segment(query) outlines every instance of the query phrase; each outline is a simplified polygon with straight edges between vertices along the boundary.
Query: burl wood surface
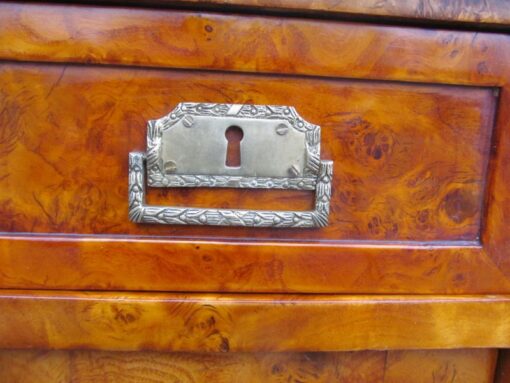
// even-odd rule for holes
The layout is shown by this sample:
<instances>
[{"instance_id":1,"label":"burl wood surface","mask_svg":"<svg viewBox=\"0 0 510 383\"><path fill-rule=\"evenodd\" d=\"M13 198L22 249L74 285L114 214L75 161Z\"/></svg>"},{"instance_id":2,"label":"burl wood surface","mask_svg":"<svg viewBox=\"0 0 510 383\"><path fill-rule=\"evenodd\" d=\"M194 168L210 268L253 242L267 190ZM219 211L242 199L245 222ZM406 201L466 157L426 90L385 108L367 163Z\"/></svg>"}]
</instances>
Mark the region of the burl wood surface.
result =
<instances>
[{"instance_id":1,"label":"burl wood surface","mask_svg":"<svg viewBox=\"0 0 510 383\"><path fill-rule=\"evenodd\" d=\"M322 351L455 348L510 347L510 296L425 296L347 296L337 295L185 294L151 293L4 291L0 296L0 348L138 350L248 352L301 351Z\"/></svg>"},{"instance_id":2,"label":"burl wood surface","mask_svg":"<svg viewBox=\"0 0 510 383\"><path fill-rule=\"evenodd\" d=\"M468 350L416 351L374 351L331 353L256 353L252 354L240 353L223 354L203 353L184 354L145 352L130 353L91 351L0 351L0 381L8 383L136 383L141 382L164 383L197 383L201 382L234 383L266 382L325 383L329 382L346 383L492 383L494 364L497 352L493 350Z\"/></svg>"},{"instance_id":3,"label":"burl wood surface","mask_svg":"<svg viewBox=\"0 0 510 383\"><path fill-rule=\"evenodd\" d=\"M3 106L3 118L27 119L31 127L4 128L7 152L25 151L26 156L14 166L30 175L47 177L32 184L47 187L37 203L26 187L11 200L27 202L21 211L6 203L2 209L12 217L10 223L25 233L7 231L0 241L0 283L1 287L221 291L479 293L510 292L510 261L506 249L510 248L508 185L510 181L509 79L510 38L503 34L386 26L292 18L228 15L128 8L0 3L0 57L11 70L10 78L24 84L7 98L34 104L40 113ZM128 237L124 234L147 233L161 235L163 228L128 229L128 222L91 221L102 210L118 218L121 204L113 213L104 201L120 203L121 183L120 152L143 149L144 121L139 114L126 116L126 110L138 111L136 103L153 107L146 115L158 117L173 106L160 96L135 95L130 86L149 83L148 77L159 83L180 78L182 95L200 95L223 102L254 99L297 100L304 116L324 127L324 158L342 159L335 172L335 224L323 232L277 233L246 231L239 243L227 239L221 228L208 231L167 228L173 239ZM216 89L186 90L184 81L229 86L227 95L216 95ZM359 110L362 120L325 113L342 111L342 103ZM123 128L132 135L122 139L136 147L123 147L111 134ZM69 236L71 228L85 228L103 235ZM113 184L107 195L102 194L107 168L111 168ZM342 209L360 228L342 226ZM81 112L92 106L103 106L92 119ZM107 120L129 123L101 130L100 125ZM28 89L21 75L34 74L34 87ZM492 111L497 110L496 127L486 125ZM391 170L398 170L391 189L387 184ZM299 99L288 90L296 89L310 97ZM258 72L256 75L208 72L216 70L227 72ZM480 87L500 88L499 97L490 96L491 90ZM311 92L312 84L323 97L319 102ZM78 89L82 94L63 94L62 89ZM363 198L366 185L370 190L370 205ZM235 203L259 203L244 196ZM127 66L165 67L161 69L123 68ZM131 99L129 106L123 106L119 96ZM90 152L103 160L93 165ZM80 191L91 197L75 201ZM299 193L292 203L306 203ZM64 72L63 66L42 63L71 63ZM486 157L490 156L487 174L483 171ZM32 228L50 235L27 233ZM283 205L285 198L267 202ZM444 161L436 163L427 154L433 155ZM207 199L218 197L218 193L208 192ZM421 161L431 165L418 171ZM235 86L233 78L247 79ZM30 65L12 61L38 61ZM88 129L78 131L82 121ZM197 201L202 194L190 194ZM350 239L337 235L348 232ZM428 143L444 144L442 149ZM467 85L461 88L445 85Z\"/></svg>"},{"instance_id":4,"label":"burl wood surface","mask_svg":"<svg viewBox=\"0 0 510 383\"><path fill-rule=\"evenodd\" d=\"M0 119L3 135L0 145L0 230L6 232L155 235L172 237L215 238L326 240L477 240L479 236L490 141L496 100L492 90L479 88L432 86L309 79L135 69L4 64L0 66L0 102L5 111ZM335 162L329 226L315 230L200 227L136 224L127 220L127 160L129 151L145 151L147 121L168 114L180 101L291 105L308 121L320 123L322 128L321 157ZM279 191L267 190L150 188L148 203L158 205L287 210L308 210L313 208L313 192ZM223 161L227 153L216 153Z\"/></svg>"},{"instance_id":5,"label":"burl wood surface","mask_svg":"<svg viewBox=\"0 0 510 383\"><path fill-rule=\"evenodd\" d=\"M490 24L504 26L510 24L510 3L505 0L361 0L349 0L135 0L136 3L147 4L189 6L208 6L228 10L227 6L242 9L261 9L269 11L291 11L308 14L335 15L347 17L387 17L400 19L404 18L414 21L422 21L434 20L446 22L456 22L483 24ZM120 4L122 0L114 0Z\"/></svg>"},{"instance_id":6,"label":"burl wood surface","mask_svg":"<svg viewBox=\"0 0 510 383\"><path fill-rule=\"evenodd\" d=\"M279 73L433 83L497 86L505 84L508 73L509 37L504 34L405 27L281 17L244 16L240 15L136 8L0 3L0 58L5 60L28 61L69 62L186 68L266 73Z\"/></svg>"}]
</instances>

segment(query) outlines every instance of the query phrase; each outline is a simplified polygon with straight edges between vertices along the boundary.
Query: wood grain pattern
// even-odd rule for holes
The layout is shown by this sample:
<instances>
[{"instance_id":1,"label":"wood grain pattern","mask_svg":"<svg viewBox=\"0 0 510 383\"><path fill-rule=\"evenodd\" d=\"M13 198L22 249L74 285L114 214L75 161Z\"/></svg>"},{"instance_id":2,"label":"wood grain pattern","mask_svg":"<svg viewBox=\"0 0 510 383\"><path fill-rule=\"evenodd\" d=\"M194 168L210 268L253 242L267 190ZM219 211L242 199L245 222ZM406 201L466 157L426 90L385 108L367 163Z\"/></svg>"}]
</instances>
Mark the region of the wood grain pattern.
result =
<instances>
[{"instance_id":1,"label":"wood grain pattern","mask_svg":"<svg viewBox=\"0 0 510 383\"><path fill-rule=\"evenodd\" d=\"M486 218L484 221L481 240L491 261L500 269L505 278L510 279L510 257L508 251L510 248L510 237L508 234L508 228L510 224L510 197L508 185L510 185L510 128L510 87L506 86L503 91L500 99L497 124L496 129L496 136L493 140L493 154L490 166L492 170L488 189L486 208Z\"/></svg>"},{"instance_id":2,"label":"wood grain pattern","mask_svg":"<svg viewBox=\"0 0 510 383\"><path fill-rule=\"evenodd\" d=\"M164 241L152 239L87 237L69 238L64 236L46 237L9 235L0 238L0 282L3 287L54 289L94 289L192 291L299 292L317 293L321 292L444 293L484 292L491 293L510 289L509 282L479 246L454 247L441 245L367 244L344 244L319 246L315 244L301 243L290 246L284 243L248 243L197 241Z\"/></svg>"},{"instance_id":3,"label":"wood grain pattern","mask_svg":"<svg viewBox=\"0 0 510 383\"><path fill-rule=\"evenodd\" d=\"M4 139L0 141L0 204L2 208L0 230L6 232L147 235L176 238L191 237L197 240L209 238L226 238L286 240L404 240L427 241L457 240L478 241L495 101L491 89L389 84L256 76L111 68L16 65L0 65L0 101L7 112L0 122L4 130ZM228 102L294 106L309 121L322 123L321 156L334 161L335 170L329 227L314 230L196 227L136 224L127 220L127 160L129 151L145 150L147 120L162 117L182 101ZM312 209L313 192L222 189L152 189L148 201L155 205L291 210Z\"/></svg>"},{"instance_id":4,"label":"wood grain pattern","mask_svg":"<svg viewBox=\"0 0 510 383\"><path fill-rule=\"evenodd\" d=\"M3 291L0 297L0 348L139 350L248 352L269 351L335 351L377 349L411 349L503 347L510 347L510 296L440 296L416 297L411 296L261 295L168 294L154 293Z\"/></svg>"},{"instance_id":5,"label":"wood grain pattern","mask_svg":"<svg viewBox=\"0 0 510 383\"><path fill-rule=\"evenodd\" d=\"M424 383L449 382L493 382L494 370L497 353L493 350L458 350L446 352L433 350L434 351L417 351L413 352L405 351L398 351L388 352L386 363L385 374L383 382L402 382Z\"/></svg>"},{"instance_id":6,"label":"wood grain pattern","mask_svg":"<svg viewBox=\"0 0 510 383\"><path fill-rule=\"evenodd\" d=\"M496 350L469 350L413 351L371 351L332 353L275 353L187 354L144 352L131 353L91 351L54 351L50 352L34 351L0 351L0 381L24 383L128 383L140 382L169 383L175 382L186 383L211 382L226 383L249 382L354 383L408 383L411 378L413 383L491 383Z\"/></svg>"},{"instance_id":7,"label":"wood grain pattern","mask_svg":"<svg viewBox=\"0 0 510 383\"><path fill-rule=\"evenodd\" d=\"M507 234L510 214L507 186L510 182L510 123L509 73L510 37L504 34L437 30L273 17L266 17L102 7L1 3L0 8L0 59L12 61L70 62L100 64L105 71L122 71L105 66L144 66L244 72L257 72L261 83L275 81L277 77L268 73L286 74L290 83L296 74L305 83L323 82L316 77L329 77L326 82L337 83L333 77L406 82L428 82L433 90L447 84L500 87L497 122L492 142L488 181L481 218L481 239L465 243L375 242L297 243L279 242L268 235L262 242L235 243L221 236L198 239L192 236L171 239L50 235L4 234L0 242L0 286L16 288L120 289L194 291L323 292L392 293L485 293L510 292L510 238ZM55 213L58 204L74 208L83 225L93 228L97 223L87 221L87 200L77 202L68 197L78 195L73 182L65 185L61 201L54 206L51 189L42 200L42 207ZM391 238L392 227L383 216L373 221L364 216L365 238ZM457 210L480 214L472 209L472 192L453 192L450 209L440 208L452 218ZM395 220L400 225L416 228L423 219L425 224L415 237L393 237L393 241L403 238L432 238L427 221L429 214ZM59 93L58 78L62 75L63 86L69 80L58 66L51 66L47 81L57 84L52 91L65 106L68 99ZM91 151L103 152L106 133L94 127L95 135L87 144ZM57 155L43 152L50 157L50 164L40 165L44 160L35 155L43 173L55 179L63 176L50 173ZM449 228L450 237L440 230L435 233L443 238L473 238L474 231L454 232ZM19 225L25 219L7 205L2 207L12 218L4 224ZM108 113L95 117L99 121L122 112L118 102ZM423 187L437 187L439 178L428 179L426 171L422 176ZM55 231L66 230L65 223L57 221L61 210L42 226L53 220ZM364 153L378 153L379 139L387 135L366 138L375 145ZM17 142L16 129L5 129L5 140ZM82 81L75 72L80 66L68 66L78 85ZM405 85L382 83L376 87L397 89ZM133 137L126 140L140 140L142 133L132 126ZM242 93L230 89L232 100L242 98ZM386 132L380 115L374 125ZM74 108L73 118L62 123L76 123L78 114ZM71 155L60 147L57 158ZM151 71L127 69L125 73L146 73ZM354 185L356 179L344 178L343 184ZM213 76L229 78L234 74L203 74ZM467 161L462 151L457 153L462 159L457 166ZM9 121L11 108L1 117ZM31 148L36 149L39 141L33 139ZM444 169L439 165L435 170L440 176ZM302 196L295 199L295 203L305 203ZM92 101L105 104L104 97ZM49 135L48 142L58 142ZM111 195L121 195L115 188ZM27 94L38 94L35 88ZM88 68L92 73L100 68ZM48 82L43 88L51 90ZM104 221L98 228L106 228ZM274 97L284 98L276 92Z\"/></svg>"},{"instance_id":8,"label":"wood grain pattern","mask_svg":"<svg viewBox=\"0 0 510 383\"><path fill-rule=\"evenodd\" d=\"M212 13L102 7L1 3L0 8L0 60L70 62L222 70L264 73L281 73L339 77L492 86L505 85L510 55L510 37L504 34L417 28L408 28L357 23L308 20L293 18L226 15Z\"/></svg>"},{"instance_id":9,"label":"wood grain pattern","mask_svg":"<svg viewBox=\"0 0 510 383\"><path fill-rule=\"evenodd\" d=\"M406 19L419 22L436 20L445 22L487 24L505 26L510 24L510 4L504 0L364 0L353 1L349 0L134 0L133 3L139 3L147 5L192 6L206 6L228 10L232 6L234 10L243 9L261 9L271 11L308 13L313 14L337 15L341 17L355 17L359 18L368 17L372 18L376 17ZM125 3L125 1L115 0L113 2Z\"/></svg>"}]
</instances>

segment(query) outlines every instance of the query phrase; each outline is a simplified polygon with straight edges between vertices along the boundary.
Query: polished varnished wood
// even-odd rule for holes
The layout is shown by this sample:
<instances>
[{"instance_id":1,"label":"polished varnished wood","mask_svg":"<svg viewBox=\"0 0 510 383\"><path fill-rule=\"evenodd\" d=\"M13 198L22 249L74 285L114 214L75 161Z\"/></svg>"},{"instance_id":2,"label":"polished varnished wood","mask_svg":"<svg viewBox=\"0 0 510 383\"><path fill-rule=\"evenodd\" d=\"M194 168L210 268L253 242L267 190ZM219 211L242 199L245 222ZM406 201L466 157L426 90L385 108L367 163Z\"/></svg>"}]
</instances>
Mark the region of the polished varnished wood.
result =
<instances>
[{"instance_id":1,"label":"polished varnished wood","mask_svg":"<svg viewBox=\"0 0 510 383\"><path fill-rule=\"evenodd\" d=\"M510 38L504 34L388 26L358 23L323 21L294 18L229 15L213 13L123 8L0 3L0 60L70 62L224 70L264 73L268 72L403 81L429 82L492 86L505 85L508 75L507 61L510 55Z\"/></svg>"},{"instance_id":2,"label":"polished varnished wood","mask_svg":"<svg viewBox=\"0 0 510 383\"><path fill-rule=\"evenodd\" d=\"M478 293L510 291L508 276L510 269L505 250L509 245L505 229L510 213L506 190L510 169L506 164L510 160L506 85L508 74L505 57L510 52L508 35L392 27L333 22L248 16L243 17L157 10L133 10L118 8L2 4L0 31L0 57L6 60L26 60L176 67L195 69L272 72L307 75L352 77L366 79L432 82L434 90L449 84L500 87L499 111L492 141L494 150L489 166L481 226L481 243L476 239L468 243L409 243L349 242L349 237L341 243L315 242L290 246L284 242L216 242L210 238L140 239L117 237L76 237L59 235L36 236L5 234L0 244L1 287L153 289L244 291ZM452 208L474 214L470 190L451 194ZM382 237L393 228L378 217L373 221L365 219L367 233L370 228ZM59 94L58 77L66 84L64 69L54 66L53 91ZM33 200L34 211L51 207L51 190L39 205ZM435 184L435 174L424 172L420 185ZM83 203L63 200L65 206L74 206L78 214L84 214ZM410 224L413 219L427 223L428 214L398 220ZM80 112L70 107L68 116L75 120ZM88 144L93 147L106 132L102 132ZM65 195L76 195L70 184ZM364 151L378 154L376 139L374 148ZM344 174L344 184L355 185ZM434 170L440 174L444 169L437 165ZM14 131L5 127L6 137ZM419 229L414 238L424 235ZM466 95L473 89L465 88Z\"/></svg>"},{"instance_id":3,"label":"polished varnished wood","mask_svg":"<svg viewBox=\"0 0 510 383\"><path fill-rule=\"evenodd\" d=\"M486 173L496 100L492 89L376 83L223 74L74 66L70 67L8 64L0 66L1 103L7 112L0 121L6 135L0 143L0 204L2 211L0 230L5 232L147 235L177 238L183 237L224 239L229 237L247 240L400 240L430 241L459 240L476 242L479 238L484 200ZM280 105L292 104L307 121L320 122L322 129L321 156L336 162L329 226L316 230L195 227L134 224L127 219L127 159L129 151L144 150L146 138L146 120L162 117L182 100ZM287 210L312 209L313 193L292 191L217 189L197 189L160 189L149 195L149 203L160 205Z\"/></svg>"},{"instance_id":4,"label":"polished varnished wood","mask_svg":"<svg viewBox=\"0 0 510 383\"><path fill-rule=\"evenodd\" d=\"M510 347L510 298L506 296L461 296L457 297L439 296L415 297L411 296L265 295L249 295L177 294L149 293L4 291L0 296L0 348L79 349L250 352L267 351L329 351L379 349L421 349L475 347Z\"/></svg>"},{"instance_id":5,"label":"polished varnished wood","mask_svg":"<svg viewBox=\"0 0 510 383\"><path fill-rule=\"evenodd\" d=\"M59 196L52 194L51 187L37 201L27 192L18 192L33 208L25 218L7 203L3 208L10 218L3 226L11 225L0 242L0 285L4 287L228 291L467 293L510 292L510 264L504 250L510 245L505 229L510 213L506 187L510 178L510 132L503 128L509 121L506 56L510 53L508 35L420 29L274 17L240 16L155 10L97 7L76 7L10 3L0 5L0 58L10 61L11 77L34 72L41 90L29 89L27 95L45 95L70 109L68 113L52 106L53 113L39 120L28 111L13 114L37 122L26 130L28 147L5 145L8 151L32 150L31 159L49 186L58 177ZM103 105L104 113L86 121L91 132L86 145L90 152L108 159L105 163L119 180L126 167L118 169L119 153L109 154L105 138L124 128L133 133L125 142L138 142L137 148L122 147L123 152L143 148L144 116L126 115L124 106L109 94L121 91L132 96L130 106L145 102L142 88L137 102L128 84L146 84L151 75L155 82L191 76L214 84L231 83L227 95L217 95L214 89L200 91L210 99L225 102L288 98L290 86L302 80L304 92L316 84L325 96L336 92L337 106L349 100L345 80L318 77L350 77L360 79L434 83L426 86L355 81L351 91L363 111L363 100L377 104L385 93L411 106L415 97L431 107L394 133L392 129L398 118L389 113L351 121L347 116L318 116L303 100L300 105L319 124L328 123L327 154L347 159L335 174L340 176L334 198L360 227L342 228L335 237L336 225L319 234L310 230L298 245L277 239L295 239L297 234L250 233L237 236L243 243L229 241L220 229L203 234L195 227L187 237L176 229L148 228L117 230L129 223L90 220L90 210L111 209L104 201L119 198L126 185L113 186L107 195L99 193L96 184L107 171L99 168L92 178L80 156L73 164L59 165L77 149L69 135L82 144L85 131L77 132L84 116L74 109L76 96L65 97L61 89L78 89L85 94L90 89L78 84L91 84L90 79L77 77L79 71L112 83L112 88L91 99L84 95L80 107ZM430 206L422 202L410 203L412 214L407 215L398 202L412 199L399 188L393 203L391 197L363 212L364 201L358 192L371 183L372 202L392 193L387 186L375 191L380 170L392 162L405 169L407 157L382 140L414 150L423 137L456 149L453 163L450 150L429 149L449 160L409 174L408 184L431 197L434 187L440 187ZM114 64L260 73L256 76L179 72L103 67ZM56 123L70 127L61 137L72 150L64 151L50 135L41 141L41 127ZM446 115L440 114L444 91L467 95L449 109ZM98 63L102 67L72 66L15 64L11 61ZM170 106L161 97L147 115L158 117ZM63 183L72 168L83 175L80 191L75 183ZM5 128L5 142L17 143L26 140L10 127ZM340 171L356 167L347 160L357 153L363 160L361 173ZM11 234L15 227L27 229L30 221L41 235ZM475 125L463 125L478 120L483 129L462 144L464 131L475 133ZM438 129L436 123L446 126L451 118L460 133L448 138L448 128ZM100 122L109 119L128 123L101 131ZM499 107L496 127L480 123ZM418 124L423 118L440 134L432 136ZM124 235L145 231L160 238L128 238ZM272 83L271 96L255 93L260 85ZM493 150L487 172L482 162L490 156L485 145L491 140ZM334 135L337 124L358 133ZM233 78L246 78L240 92L235 92ZM257 205L256 199L244 196L234 202ZM300 194L292 200L300 206L310 201ZM9 120L16 108L6 108L2 118ZM74 200L82 190L94 199ZM343 109L324 103L323 112ZM23 161L16 168L35 174ZM50 152L44 141L53 142L56 152ZM288 198L267 201L281 206ZM207 202L219 194L206 191ZM414 128L418 143L409 143ZM318 242L322 234L335 241ZM197 201L202 194L197 191L189 196ZM286 77L263 76L271 71ZM444 84L470 85L461 89ZM460 106L473 106L468 114ZM395 112L406 116L405 107ZM81 237L62 235L71 231ZM133 79L118 77L130 73ZM398 104L387 101L389 109ZM115 219L121 211L110 212ZM95 201L94 209L86 204ZM81 226L90 231L80 233Z\"/></svg>"},{"instance_id":6,"label":"polished varnished wood","mask_svg":"<svg viewBox=\"0 0 510 383\"><path fill-rule=\"evenodd\" d=\"M453 23L465 23L481 25L494 25L504 27L510 24L510 4L504 0L369 0L253 0L133 0L132 4L181 6L207 6L214 9L230 10L226 7L235 7L235 10L250 9L263 10L273 12L297 12L301 14L339 16L343 17L376 19L381 18L424 22L429 21L439 21ZM113 0L113 2L124 3L120 0Z\"/></svg>"},{"instance_id":7,"label":"polished varnished wood","mask_svg":"<svg viewBox=\"0 0 510 383\"><path fill-rule=\"evenodd\" d=\"M498 347L510 347L510 296L504 295L394 295L398 294L510 293L510 199L510 92L510 36L503 34L332 21L340 17L415 17L500 27L506 22L506 6L497 0L479 1L378 2L376 11L369 0L351 4L321 0L303 3L280 0L266 16L229 14L225 5L266 12L267 0L210 0L207 5L224 13L170 10L172 4L189 7L196 2L155 0L166 9L10 3L0 3L0 289L0 348L26 350L0 352L0 381L198 381L493 382ZM323 127L322 157L336 162L330 227L318 230L266 230L136 225L127 221L127 152L145 149L145 121L163 116L180 101L281 104L293 104L305 118ZM161 204L261 208L310 209L312 193L257 190L152 190L148 201ZM496 380L505 381L506 352L501 352ZM387 293L393 295L343 295L339 293ZM320 13L322 21L309 18Z\"/></svg>"},{"instance_id":8,"label":"polished varnished wood","mask_svg":"<svg viewBox=\"0 0 510 383\"><path fill-rule=\"evenodd\" d=\"M435 293L492 292L510 290L509 283L490 259L486 258L480 246L417 245L391 244L384 245L362 244L355 246L348 244L318 246L313 244L299 243L289 247L283 243L248 243L201 241L169 241L153 239L95 238L70 238L62 236L49 237L4 236L0 241L1 286L10 288L111 289L195 291L310 292L340 292Z\"/></svg>"},{"instance_id":9,"label":"polished varnished wood","mask_svg":"<svg viewBox=\"0 0 510 383\"><path fill-rule=\"evenodd\" d=\"M213 354L201 353L186 354L143 352L136 353L89 351L0 351L0 381L24 383L127 383L144 381L158 383L179 382L183 383L214 382L232 383L245 382L280 382L323 383L331 382L344 383L443 383L491 383L492 379L496 350L476 349L472 350L412 351L374 351L331 353L247 353Z\"/></svg>"},{"instance_id":10,"label":"polished varnished wood","mask_svg":"<svg viewBox=\"0 0 510 383\"><path fill-rule=\"evenodd\" d=\"M385 373L382 382L387 383L387 382L404 383L411 382L415 383L458 382L493 382L494 370L496 358L496 350L479 350L425 351L392 351L388 352L384 369ZM363 382L363 378L361 378L358 382Z\"/></svg>"}]
</instances>

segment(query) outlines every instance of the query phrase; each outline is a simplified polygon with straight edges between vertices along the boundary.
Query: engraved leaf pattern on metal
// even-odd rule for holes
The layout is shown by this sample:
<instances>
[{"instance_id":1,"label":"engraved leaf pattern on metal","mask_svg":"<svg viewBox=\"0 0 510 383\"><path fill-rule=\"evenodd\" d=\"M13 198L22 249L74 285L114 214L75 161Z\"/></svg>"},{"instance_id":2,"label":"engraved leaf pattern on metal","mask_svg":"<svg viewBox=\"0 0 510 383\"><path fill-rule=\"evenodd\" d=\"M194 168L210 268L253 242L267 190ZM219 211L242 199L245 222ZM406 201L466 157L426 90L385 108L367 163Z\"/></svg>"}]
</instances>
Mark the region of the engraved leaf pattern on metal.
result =
<instances>
[{"instance_id":1,"label":"engraved leaf pattern on metal","mask_svg":"<svg viewBox=\"0 0 510 383\"><path fill-rule=\"evenodd\" d=\"M304 228L323 227L327 225L329 216L333 170L333 161L320 161L320 127L307 122L298 115L294 108L286 106L192 103L181 103L168 115L158 120L148 122L147 153L133 152L129 154L129 217L133 222L181 225L201 225L294 228ZM239 116L251 118L278 119L286 119L294 129L305 133L306 157L305 173L303 177L294 178L194 175L164 175L161 160L161 147L162 133L187 115L208 116ZM198 186L209 187L263 188L310 190L315 190L315 208L311 211L281 211L179 207L147 206L145 200L145 165L147 169L149 186L182 187Z\"/></svg>"},{"instance_id":2,"label":"engraved leaf pattern on metal","mask_svg":"<svg viewBox=\"0 0 510 383\"><path fill-rule=\"evenodd\" d=\"M295 130L305 133L306 147L306 163L301 183L293 181L297 178L288 177L287 182L283 179L281 183L275 183L277 188L287 188L287 183L291 189L312 190L311 186L318 174L320 158L320 127L306 121L296 112L295 108L288 106L226 104L200 103L181 103L170 113L161 119L149 121L147 137L147 153L148 185L155 187L194 187L198 186L209 187L269 188L276 186L268 186L267 178L234 176L224 176L220 178L213 176L182 177L181 175L173 175L165 174L161 161L162 139L163 132L173 126L186 116L239 117L254 119L264 119L287 120Z\"/></svg>"},{"instance_id":3,"label":"engraved leaf pattern on metal","mask_svg":"<svg viewBox=\"0 0 510 383\"><path fill-rule=\"evenodd\" d=\"M143 153L130 153L129 172L130 219L135 222L144 223L152 223L182 225L246 226L255 227L300 227L304 228L323 227L328 224L329 207L331 194L332 161L321 162L319 179L317 185L315 200L315 211L275 211L228 209L217 209L174 207L145 206L144 191L145 178L144 171L144 158Z\"/></svg>"}]
</instances>

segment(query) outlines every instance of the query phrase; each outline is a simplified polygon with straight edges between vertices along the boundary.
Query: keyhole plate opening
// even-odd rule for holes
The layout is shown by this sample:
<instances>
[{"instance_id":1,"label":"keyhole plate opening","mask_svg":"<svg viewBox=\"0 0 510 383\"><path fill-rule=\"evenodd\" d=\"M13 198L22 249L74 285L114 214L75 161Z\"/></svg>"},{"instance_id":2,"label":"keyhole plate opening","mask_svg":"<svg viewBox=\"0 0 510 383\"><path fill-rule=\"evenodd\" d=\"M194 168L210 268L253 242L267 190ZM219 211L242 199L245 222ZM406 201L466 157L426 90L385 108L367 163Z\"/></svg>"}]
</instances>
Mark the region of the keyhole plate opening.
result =
<instances>
[{"instance_id":1,"label":"keyhole plate opening","mask_svg":"<svg viewBox=\"0 0 510 383\"><path fill-rule=\"evenodd\" d=\"M225 136L227 141L227 148L225 164L226 167L233 167L237 168L241 166L241 146L240 144L243 138L244 134L242 129L239 126L233 125L227 128L225 132Z\"/></svg>"},{"instance_id":2,"label":"keyhole plate opening","mask_svg":"<svg viewBox=\"0 0 510 383\"><path fill-rule=\"evenodd\" d=\"M168 126L168 119L172 120L172 114L156 127L154 122L148 141L151 146L150 153L159 153L159 157L150 157L151 167L148 168L151 186L159 183L164 187L179 183L183 176L193 176L212 175L220 177L290 178L295 179L305 176L304 170L307 166L311 169L316 169L313 165L318 159L319 147L317 136L303 127L294 127L292 123L283 118L255 118L250 108L249 117L201 115L197 112L188 114L193 116L193 124L189 127L184 124L183 118ZM164 165L171 161L177 165L167 173ZM280 134L283 125L287 126L284 134ZM204 107L204 112L213 113L209 109ZM282 110L282 116L286 116ZM166 184L162 181L166 178ZM231 142L229 147L229 137Z\"/></svg>"}]
</instances>

